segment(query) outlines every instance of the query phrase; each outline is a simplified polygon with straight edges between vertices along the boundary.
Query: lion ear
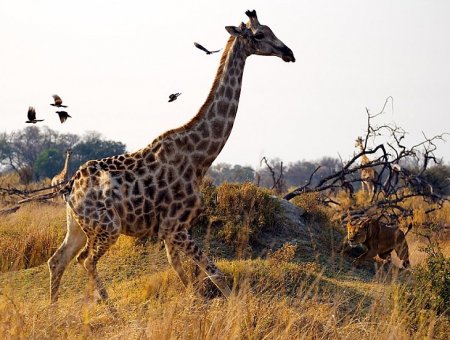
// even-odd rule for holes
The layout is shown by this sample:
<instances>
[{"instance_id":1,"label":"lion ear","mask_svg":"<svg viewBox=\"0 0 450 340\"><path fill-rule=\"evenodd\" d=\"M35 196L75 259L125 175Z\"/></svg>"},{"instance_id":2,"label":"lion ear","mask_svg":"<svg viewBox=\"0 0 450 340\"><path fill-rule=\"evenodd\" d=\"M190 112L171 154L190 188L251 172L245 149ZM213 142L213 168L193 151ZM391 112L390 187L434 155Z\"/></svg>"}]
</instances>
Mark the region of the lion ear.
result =
<instances>
[{"instance_id":1,"label":"lion ear","mask_svg":"<svg viewBox=\"0 0 450 340\"><path fill-rule=\"evenodd\" d=\"M371 221L371 219L370 218L366 218L365 220L361 222L361 227L364 229L368 229L369 225Z\"/></svg>"}]
</instances>

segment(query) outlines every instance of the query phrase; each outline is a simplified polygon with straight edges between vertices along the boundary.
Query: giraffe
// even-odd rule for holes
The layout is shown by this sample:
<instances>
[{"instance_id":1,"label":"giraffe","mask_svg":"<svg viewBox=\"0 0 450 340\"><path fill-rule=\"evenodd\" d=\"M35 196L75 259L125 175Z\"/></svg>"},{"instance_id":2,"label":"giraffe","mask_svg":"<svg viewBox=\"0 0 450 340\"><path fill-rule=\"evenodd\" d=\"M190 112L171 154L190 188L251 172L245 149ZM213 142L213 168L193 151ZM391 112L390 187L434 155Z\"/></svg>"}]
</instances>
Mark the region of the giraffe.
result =
<instances>
[{"instance_id":1,"label":"giraffe","mask_svg":"<svg viewBox=\"0 0 450 340\"><path fill-rule=\"evenodd\" d=\"M180 252L186 253L227 298L231 293L225 276L194 242L188 232L192 221L200 213L201 203L199 185L203 177L224 146L231 132L238 108L243 72L246 58L251 55L277 56L287 62L295 62L293 52L277 38L269 27L259 23L255 10L246 12L249 23L225 27L230 36L224 49L214 81L206 100L194 117L183 126L163 133L147 146L135 152L89 161L82 165L60 192L66 200L67 222L67 233L62 243L48 262L50 273L50 295L52 303L57 301L59 284L64 271L70 261L77 255L76 260L83 266L103 302L109 301L107 291L97 272L97 262L117 240L120 234L138 237L154 235L163 242L169 262L185 286L190 282L181 265Z\"/></svg>"},{"instance_id":2,"label":"giraffe","mask_svg":"<svg viewBox=\"0 0 450 340\"><path fill-rule=\"evenodd\" d=\"M378 179L378 174L376 170L371 167L361 168L361 187L363 191L367 191L369 195L373 195L375 188L375 181L377 177ZM364 152L365 150L362 137L360 136L355 140L355 146L361 151L359 152ZM366 154L362 154L360 163L362 167L363 166L371 163L369 159Z\"/></svg>"},{"instance_id":3,"label":"giraffe","mask_svg":"<svg viewBox=\"0 0 450 340\"><path fill-rule=\"evenodd\" d=\"M64 166L61 172L53 177L51 182L51 186L55 186L52 191L58 191L59 189L57 185L64 182L67 182L69 178L68 173L68 168L70 161L72 153L72 152L71 148L68 148L65 152L66 158L65 156L65 161Z\"/></svg>"}]
</instances>

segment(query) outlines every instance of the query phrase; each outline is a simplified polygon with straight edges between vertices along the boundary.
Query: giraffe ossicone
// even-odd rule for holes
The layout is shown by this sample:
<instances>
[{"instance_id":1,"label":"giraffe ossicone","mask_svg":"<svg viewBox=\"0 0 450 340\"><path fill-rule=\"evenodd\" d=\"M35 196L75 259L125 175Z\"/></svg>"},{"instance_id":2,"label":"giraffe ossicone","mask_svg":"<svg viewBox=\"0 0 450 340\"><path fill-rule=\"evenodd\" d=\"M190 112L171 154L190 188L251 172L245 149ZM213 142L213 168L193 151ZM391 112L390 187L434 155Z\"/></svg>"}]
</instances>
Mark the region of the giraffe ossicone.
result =
<instances>
[{"instance_id":1,"label":"giraffe ossicone","mask_svg":"<svg viewBox=\"0 0 450 340\"><path fill-rule=\"evenodd\" d=\"M192 221L199 214L201 207L199 185L207 170L223 148L231 132L238 107L243 73L246 58L253 54L259 55L276 56L287 62L295 62L293 52L277 38L269 27L259 23L255 11L246 11L250 21L237 27L227 25L226 29L231 35L224 49L212 88L200 110L187 124L164 133L147 146L135 152L86 162L77 171L61 191L67 203L67 234L62 244L48 261L50 272L50 293L52 302L57 300L60 281L64 271L70 261L78 254L77 261L83 265L103 300L108 298L107 292L97 272L96 263L121 234L139 237L146 235L156 235L164 242L169 262L185 285L189 285L188 278L181 265L180 252L184 253L199 266L227 298L231 292L225 276L194 242L188 232Z\"/></svg>"}]
</instances>

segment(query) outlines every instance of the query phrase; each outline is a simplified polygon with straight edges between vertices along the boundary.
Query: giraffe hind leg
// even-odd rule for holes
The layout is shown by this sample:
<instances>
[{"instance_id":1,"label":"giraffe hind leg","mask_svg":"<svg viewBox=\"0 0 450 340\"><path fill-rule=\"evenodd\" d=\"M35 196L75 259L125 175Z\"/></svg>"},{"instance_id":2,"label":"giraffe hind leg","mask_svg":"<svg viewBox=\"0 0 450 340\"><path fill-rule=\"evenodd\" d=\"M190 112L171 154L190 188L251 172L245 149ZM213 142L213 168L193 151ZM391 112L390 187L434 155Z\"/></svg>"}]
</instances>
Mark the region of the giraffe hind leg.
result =
<instances>
[{"instance_id":1,"label":"giraffe hind leg","mask_svg":"<svg viewBox=\"0 0 450 340\"><path fill-rule=\"evenodd\" d=\"M48 261L48 263L50 274L50 295L52 303L57 301L60 282L63 274L67 266L83 246L86 242L86 235L78 224L71 215L71 211L67 207L67 232L64 240L60 246Z\"/></svg>"},{"instance_id":2,"label":"giraffe hind leg","mask_svg":"<svg viewBox=\"0 0 450 340\"><path fill-rule=\"evenodd\" d=\"M213 282L226 298L227 298L231 295L231 291L226 281L226 277L217 267L201 250L196 244L190 237L186 230L185 230L173 235L172 241L175 248L183 252L190 258L205 272L209 279Z\"/></svg>"},{"instance_id":3,"label":"giraffe hind leg","mask_svg":"<svg viewBox=\"0 0 450 340\"><path fill-rule=\"evenodd\" d=\"M182 267L180 256L178 251L170 242L164 241L165 248L169 263L174 269L185 287L188 287L189 283L189 280L183 268Z\"/></svg>"}]
</instances>

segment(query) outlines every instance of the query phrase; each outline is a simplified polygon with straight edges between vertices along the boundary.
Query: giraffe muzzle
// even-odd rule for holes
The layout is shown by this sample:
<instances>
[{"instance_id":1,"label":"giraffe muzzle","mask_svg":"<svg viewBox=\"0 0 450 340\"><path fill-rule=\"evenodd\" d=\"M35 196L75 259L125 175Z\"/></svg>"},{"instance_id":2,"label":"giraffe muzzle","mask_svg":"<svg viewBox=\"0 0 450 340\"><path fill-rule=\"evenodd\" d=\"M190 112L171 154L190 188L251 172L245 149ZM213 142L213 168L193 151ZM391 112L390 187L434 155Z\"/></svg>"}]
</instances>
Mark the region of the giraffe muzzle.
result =
<instances>
[{"instance_id":1,"label":"giraffe muzzle","mask_svg":"<svg viewBox=\"0 0 450 340\"><path fill-rule=\"evenodd\" d=\"M284 47L283 50L282 60L286 62L295 62L295 58L293 53L292 50L287 47Z\"/></svg>"},{"instance_id":2,"label":"giraffe muzzle","mask_svg":"<svg viewBox=\"0 0 450 340\"><path fill-rule=\"evenodd\" d=\"M292 54L292 56L283 56L282 59L286 62L295 62L295 58Z\"/></svg>"}]
</instances>

